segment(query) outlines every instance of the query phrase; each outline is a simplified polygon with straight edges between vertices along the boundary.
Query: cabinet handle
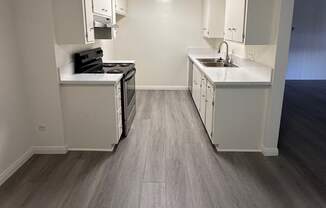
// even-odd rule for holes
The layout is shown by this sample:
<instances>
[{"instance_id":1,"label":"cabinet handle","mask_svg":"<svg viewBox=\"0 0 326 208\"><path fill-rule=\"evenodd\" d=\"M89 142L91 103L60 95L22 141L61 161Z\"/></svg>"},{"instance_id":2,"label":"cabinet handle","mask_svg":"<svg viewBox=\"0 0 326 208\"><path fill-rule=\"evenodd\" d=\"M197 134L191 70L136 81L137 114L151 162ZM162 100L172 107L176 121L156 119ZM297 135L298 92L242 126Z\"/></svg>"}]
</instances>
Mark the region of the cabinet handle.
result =
<instances>
[{"instance_id":1,"label":"cabinet handle","mask_svg":"<svg viewBox=\"0 0 326 208\"><path fill-rule=\"evenodd\" d=\"M236 31L236 28L232 28L233 31Z\"/></svg>"}]
</instances>

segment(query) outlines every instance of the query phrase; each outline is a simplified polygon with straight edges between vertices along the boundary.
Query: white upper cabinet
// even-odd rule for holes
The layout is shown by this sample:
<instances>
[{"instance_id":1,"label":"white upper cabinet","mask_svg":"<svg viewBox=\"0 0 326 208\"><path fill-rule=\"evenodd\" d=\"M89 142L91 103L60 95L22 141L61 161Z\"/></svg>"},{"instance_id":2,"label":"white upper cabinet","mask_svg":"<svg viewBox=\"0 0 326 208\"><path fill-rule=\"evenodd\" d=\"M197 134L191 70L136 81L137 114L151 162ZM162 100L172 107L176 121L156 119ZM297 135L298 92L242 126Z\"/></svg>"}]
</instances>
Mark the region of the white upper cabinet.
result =
<instances>
[{"instance_id":1,"label":"white upper cabinet","mask_svg":"<svg viewBox=\"0 0 326 208\"><path fill-rule=\"evenodd\" d=\"M227 21L226 25L228 33L227 37L231 37L227 40L232 40L234 41L241 42L243 41L244 33L245 11L246 0L227 0L226 5L227 10L226 15L227 15L226 19Z\"/></svg>"},{"instance_id":2,"label":"white upper cabinet","mask_svg":"<svg viewBox=\"0 0 326 208\"><path fill-rule=\"evenodd\" d=\"M207 38L223 38L224 36L225 15L225 0L203 0L203 12L202 10L203 16L203 22L202 24L203 36Z\"/></svg>"},{"instance_id":3,"label":"white upper cabinet","mask_svg":"<svg viewBox=\"0 0 326 208\"><path fill-rule=\"evenodd\" d=\"M116 0L116 6L115 4L116 12L117 14L125 16L127 13L127 0Z\"/></svg>"},{"instance_id":4,"label":"white upper cabinet","mask_svg":"<svg viewBox=\"0 0 326 208\"><path fill-rule=\"evenodd\" d=\"M110 0L93 0L93 10L94 14L96 14L102 16L111 17L112 15L112 1Z\"/></svg>"},{"instance_id":5,"label":"white upper cabinet","mask_svg":"<svg viewBox=\"0 0 326 208\"><path fill-rule=\"evenodd\" d=\"M274 41L274 16L275 0L226 0L225 12L226 11L224 35L225 40L228 40L247 44L248 45L258 45L269 44Z\"/></svg>"},{"instance_id":6,"label":"white upper cabinet","mask_svg":"<svg viewBox=\"0 0 326 208\"><path fill-rule=\"evenodd\" d=\"M112 34L113 29L108 27L104 27L102 26L98 27L94 22L98 23L101 21L104 25L104 23L115 24L115 12L113 9L114 2L110 0L101 1L97 0L53 0L53 14L55 26L55 35L57 44L87 44L94 43L96 39L112 39L113 35Z\"/></svg>"}]
</instances>

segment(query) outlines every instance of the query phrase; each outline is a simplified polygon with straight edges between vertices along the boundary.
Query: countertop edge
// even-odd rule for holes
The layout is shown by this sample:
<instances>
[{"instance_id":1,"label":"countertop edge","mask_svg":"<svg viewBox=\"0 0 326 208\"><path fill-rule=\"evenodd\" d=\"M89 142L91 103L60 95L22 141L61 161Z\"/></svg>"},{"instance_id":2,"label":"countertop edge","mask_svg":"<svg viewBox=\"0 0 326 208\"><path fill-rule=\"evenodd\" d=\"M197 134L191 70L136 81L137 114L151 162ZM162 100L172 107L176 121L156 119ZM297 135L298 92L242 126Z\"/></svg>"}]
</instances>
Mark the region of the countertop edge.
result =
<instances>
[{"instance_id":1,"label":"countertop edge","mask_svg":"<svg viewBox=\"0 0 326 208\"><path fill-rule=\"evenodd\" d=\"M117 84L119 82L117 81L60 81L60 84L61 86L66 85L106 85L113 86Z\"/></svg>"}]
</instances>

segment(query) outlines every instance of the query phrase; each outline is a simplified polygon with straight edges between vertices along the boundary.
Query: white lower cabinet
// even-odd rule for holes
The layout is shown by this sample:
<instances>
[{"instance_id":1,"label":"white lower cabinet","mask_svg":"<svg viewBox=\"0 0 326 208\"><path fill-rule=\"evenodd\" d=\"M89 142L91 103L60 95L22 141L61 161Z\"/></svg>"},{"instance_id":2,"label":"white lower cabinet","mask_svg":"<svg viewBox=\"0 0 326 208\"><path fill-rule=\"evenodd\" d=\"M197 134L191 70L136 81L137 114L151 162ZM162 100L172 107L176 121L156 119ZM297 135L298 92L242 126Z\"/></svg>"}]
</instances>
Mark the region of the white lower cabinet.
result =
<instances>
[{"instance_id":1,"label":"white lower cabinet","mask_svg":"<svg viewBox=\"0 0 326 208\"><path fill-rule=\"evenodd\" d=\"M192 93L193 99L197 108L200 109L200 105L201 89L201 74L198 68L194 65L193 68L193 86Z\"/></svg>"},{"instance_id":2,"label":"white lower cabinet","mask_svg":"<svg viewBox=\"0 0 326 208\"><path fill-rule=\"evenodd\" d=\"M212 138L213 134L213 123L214 105L214 85L213 85L209 82L207 82L206 102L206 113L205 124L207 132L208 133L210 138Z\"/></svg>"},{"instance_id":3,"label":"white lower cabinet","mask_svg":"<svg viewBox=\"0 0 326 208\"><path fill-rule=\"evenodd\" d=\"M120 82L113 85L62 85L60 89L64 121L64 131L66 143L69 149L69 150L104 151L112 151L115 145L118 144L122 134L122 125L121 90Z\"/></svg>"},{"instance_id":4,"label":"white lower cabinet","mask_svg":"<svg viewBox=\"0 0 326 208\"><path fill-rule=\"evenodd\" d=\"M243 86L227 85L216 85L209 80L204 72L194 64L190 68L192 71L192 96L197 109L211 141L218 151L245 152L251 152L260 151L261 145L261 137L265 122L264 118L266 106L266 95L269 89L269 86L251 86L253 85Z\"/></svg>"},{"instance_id":5,"label":"white lower cabinet","mask_svg":"<svg viewBox=\"0 0 326 208\"><path fill-rule=\"evenodd\" d=\"M199 110L202 121L205 123L206 115L206 98L207 86L206 82L207 83L206 79L204 75L201 76L201 80L200 97L200 108Z\"/></svg>"},{"instance_id":6,"label":"white lower cabinet","mask_svg":"<svg viewBox=\"0 0 326 208\"><path fill-rule=\"evenodd\" d=\"M202 74L198 68L194 64L193 67L193 75L192 96L201 118L206 128L208 134L209 134L210 138L212 138L213 130L213 120L214 106L213 108L214 102L214 85L210 83L207 79L204 74Z\"/></svg>"}]
</instances>

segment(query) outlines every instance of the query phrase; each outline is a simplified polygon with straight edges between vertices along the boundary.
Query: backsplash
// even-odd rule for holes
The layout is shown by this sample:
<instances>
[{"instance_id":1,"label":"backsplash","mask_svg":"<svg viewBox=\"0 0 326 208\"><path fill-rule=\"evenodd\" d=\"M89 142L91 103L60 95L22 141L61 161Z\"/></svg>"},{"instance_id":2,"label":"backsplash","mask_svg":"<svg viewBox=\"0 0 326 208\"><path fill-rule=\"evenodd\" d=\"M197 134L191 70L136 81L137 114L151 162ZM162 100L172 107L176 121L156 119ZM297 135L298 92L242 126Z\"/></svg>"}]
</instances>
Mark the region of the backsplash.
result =
<instances>
[{"instance_id":1,"label":"backsplash","mask_svg":"<svg viewBox=\"0 0 326 208\"><path fill-rule=\"evenodd\" d=\"M114 45L112 40L99 40L94 43L95 44L81 45L61 45L55 44L56 63L57 67L58 68L59 68L72 62L74 60L73 59L72 55L77 52L84 50L100 47L103 49L104 53L104 59L107 60L113 59L113 50Z\"/></svg>"},{"instance_id":2,"label":"backsplash","mask_svg":"<svg viewBox=\"0 0 326 208\"><path fill-rule=\"evenodd\" d=\"M274 63L275 65L275 60L276 46L274 45L246 45L238 43L236 43L228 41L230 48L230 53L234 53L233 54L243 58L246 58L253 61L275 68Z\"/></svg>"}]
</instances>

